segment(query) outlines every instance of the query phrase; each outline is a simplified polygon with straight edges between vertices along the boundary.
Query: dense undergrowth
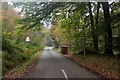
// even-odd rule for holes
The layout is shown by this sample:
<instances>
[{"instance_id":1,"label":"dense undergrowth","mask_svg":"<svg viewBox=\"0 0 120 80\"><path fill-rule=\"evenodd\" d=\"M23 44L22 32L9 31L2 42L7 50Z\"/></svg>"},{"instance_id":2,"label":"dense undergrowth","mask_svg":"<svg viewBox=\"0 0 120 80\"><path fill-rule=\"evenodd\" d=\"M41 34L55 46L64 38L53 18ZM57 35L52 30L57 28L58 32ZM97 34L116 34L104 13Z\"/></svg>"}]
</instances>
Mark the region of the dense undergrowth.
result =
<instances>
[{"instance_id":1,"label":"dense undergrowth","mask_svg":"<svg viewBox=\"0 0 120 80\"><path fill-rule=\"evenodd\" d=\"M7 72L8 72L13 69L23 65L24 63L32 59L30 58L35 55L37 52L37 51L41 51L39 50L43 49L43 46L34 46L34 45L29 43L29 44L26 43L12 44L12 41L11 43L7 41L4 40L3 43L3 47L2 45L3 49L3 53L2 51L3 55L3 59L2 57L3 63L3 68L2 66L3 70L3 73L2 71L3 75Z\"/></svg>"},{"instance_id":2,"label":"dense undergrowth","mask_svg":"<svg viewBox=\"0 0 120 80\"><path fill-rule=\"evenodd\" d=\"M27 26L18 22L22 19L20 14L17 13L15 9L6 3L3 3L2 8L2 13L6 15L2 15L2 73L3 77L4 75L12 70L16 69L16 70L20 68L20 66L24 66L25 67L31 63L28 62L32 62L33 56L36 55L37 52L42 50L44 46L43 44L44 34L42 31L35 29L27 29ZM28 41L26 41L26 37L28 37L31 39ZM39 26L40 28L42 27L40 26Z\"/></svg>"}]
</instances>

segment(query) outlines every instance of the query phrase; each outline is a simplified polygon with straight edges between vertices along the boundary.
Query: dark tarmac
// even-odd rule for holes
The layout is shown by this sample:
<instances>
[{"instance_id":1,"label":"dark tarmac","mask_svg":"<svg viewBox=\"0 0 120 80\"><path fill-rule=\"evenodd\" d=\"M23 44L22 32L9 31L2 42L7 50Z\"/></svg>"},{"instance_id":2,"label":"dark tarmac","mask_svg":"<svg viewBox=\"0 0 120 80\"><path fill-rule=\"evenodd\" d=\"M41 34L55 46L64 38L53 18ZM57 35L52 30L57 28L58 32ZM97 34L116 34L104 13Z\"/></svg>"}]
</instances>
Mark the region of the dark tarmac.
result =
<instances>
[{"instance_id":1,"label":"dark tarmac","mask_svg":"<svg viewBox=\"0 0 120 80\"><path fill-rule=\"evenodd\" d=\"M100 78L96 75L91 73L83 68L82 68L77 64L70 60L66 58L62 55L55 52L54 50L50 49L45 49L41 55L39 60L37 64L32 68L28 74L23 77L26 78L65 78L67 80L70 78L89 78L93 79Z\"/></svg>"}]
</instances>

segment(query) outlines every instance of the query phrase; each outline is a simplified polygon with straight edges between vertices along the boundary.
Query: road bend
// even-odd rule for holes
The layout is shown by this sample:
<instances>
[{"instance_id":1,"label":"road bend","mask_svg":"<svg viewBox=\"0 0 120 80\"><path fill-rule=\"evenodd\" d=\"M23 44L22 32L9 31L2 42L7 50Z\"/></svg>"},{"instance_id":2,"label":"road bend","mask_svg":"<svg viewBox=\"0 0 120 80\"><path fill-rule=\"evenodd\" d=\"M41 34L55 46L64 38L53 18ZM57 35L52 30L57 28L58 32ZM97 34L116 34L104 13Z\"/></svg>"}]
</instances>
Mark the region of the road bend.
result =
<instances>
[{"instance_id":1,"label":"road bend","mask_svg":"<svg viewBox=\"0 0 120 80\"><path fill-rule=\"evenodd\" d=\"M54 50L50 49L44 49L43 53L42 53L38 62L29 72L29 73L24 76L24 78L65 78L67 80L70 78L100 78L96 75L91 73L85 69L80 67L79 65L70 60L66 58L62 55L55 52Z\"/></svg>"}]
</instances>

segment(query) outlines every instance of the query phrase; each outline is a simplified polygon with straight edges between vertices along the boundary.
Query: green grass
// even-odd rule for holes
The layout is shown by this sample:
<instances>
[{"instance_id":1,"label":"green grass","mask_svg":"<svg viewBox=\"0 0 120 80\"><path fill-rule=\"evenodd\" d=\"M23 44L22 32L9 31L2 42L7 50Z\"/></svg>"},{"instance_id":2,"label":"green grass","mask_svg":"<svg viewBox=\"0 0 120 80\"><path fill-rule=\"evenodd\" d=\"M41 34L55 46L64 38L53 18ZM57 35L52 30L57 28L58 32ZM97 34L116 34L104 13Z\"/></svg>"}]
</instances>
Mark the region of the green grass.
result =
<instances>
[{"instance_id":1,"label":"green grass","mask_svg":"<svg viewBox=\"0 0 120 80\"><path fill-rule=\"evenodd\" d=\"M60 53L59 50L59 48L54 48L54 50L56 53Z\"/></svg>"},{"instance_id":2,"label":"green grass","mask_svg":"<svg viewBox=\"0 0 120 80\"><path fill-rule=\"evenodd\" d=\"M32 65L32 62L33 64L35 60L39 58L41 52L38 51L38 52L31 56L30 58L31 59L27 61L20 66L13 69L12 71L16 73L20 73L18 72L21 71L28 67L28 66Z\"/></svg>"}]
</instances>

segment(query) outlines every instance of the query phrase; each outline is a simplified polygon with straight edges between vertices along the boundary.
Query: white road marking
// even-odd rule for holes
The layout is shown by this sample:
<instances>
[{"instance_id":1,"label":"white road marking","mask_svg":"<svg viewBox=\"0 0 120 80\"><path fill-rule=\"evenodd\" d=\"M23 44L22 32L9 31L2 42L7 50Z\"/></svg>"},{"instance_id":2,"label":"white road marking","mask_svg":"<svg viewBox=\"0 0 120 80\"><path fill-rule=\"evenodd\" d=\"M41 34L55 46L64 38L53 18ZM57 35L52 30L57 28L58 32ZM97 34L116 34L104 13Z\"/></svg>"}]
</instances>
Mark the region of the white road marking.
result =
<instances>
[{"instance_id":1,"label":"white road marking","mask_svg":"<svg viewBox=\"0 0 120 80\"><path fill-rule=\"evenodd\" d=\"M62 69L62 73L63 73L66 80L68 80L68 77L64 69Z\"/></svg>"}]
</instances>

